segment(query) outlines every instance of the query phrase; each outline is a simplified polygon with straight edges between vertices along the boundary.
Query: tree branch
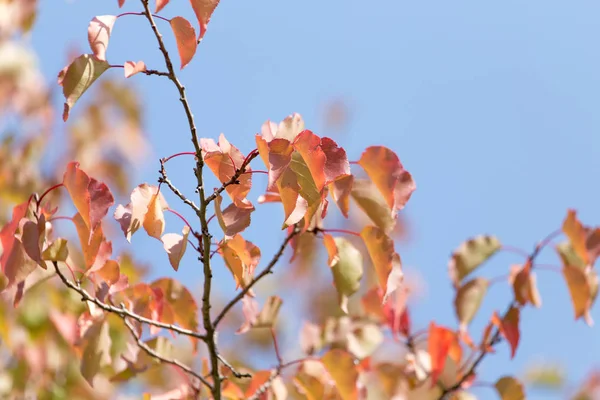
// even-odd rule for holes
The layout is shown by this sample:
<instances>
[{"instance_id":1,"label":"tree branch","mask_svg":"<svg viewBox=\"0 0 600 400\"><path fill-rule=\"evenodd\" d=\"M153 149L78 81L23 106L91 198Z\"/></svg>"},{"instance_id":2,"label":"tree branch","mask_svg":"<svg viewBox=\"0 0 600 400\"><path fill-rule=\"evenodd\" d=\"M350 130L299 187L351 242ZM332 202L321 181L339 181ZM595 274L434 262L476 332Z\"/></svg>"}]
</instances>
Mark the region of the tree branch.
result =
<instances>
[{"instance_id":1,"label":"tree branch","mask_svg":"<svg viewBox=\"0 0 600 400\"><path fill-rule=\"evenodd\" d=\"M283 254L287 245L293 238L295 236L300 233L300 228L294 225L294 228L287 236L277 252L267 266L244 287L223 309L213 322L213 326L216 328L217 326L231 308L244 297L251 288L260 280L265 276L271 273L274 267Z\"/></svg>"},{"instance_id":2,"label":"tree branch","mask_svg":"<svg viewBox=\"0 0 600 400\"><path fill-rule=\"evenodd\" d=\"M84 289L80 285L73 282L66 277L60 270L56 261L52 261L56 272L60 279L67 287L81 295L82 301L91 302L103 310L117 315L123 319L130 318L144 324L150 325L169 330L176 333L205 341L206 340L206 336L200 333L174 325L164 323L154 320L146 318L131 311L123 307L117 307L103 302L97 298L91 295Z\"/></svg>"},{"instance_id":3,"label":"tree branch","mask_svg":"<svg viewBox=\"0 0 600 400\"><path fill-rule=\"evenodd\" d=\"M173 64L149 7L149 0L141 0L144 9L144 13L154 33L164 58L169 75L169 79L173 82L179 93L182 105L186 114L191 135L191 140L196 153L196 166L194 170L197 182L197 189L200 204L197 214L200 221L203 247L202 256L204 279L202 303L202 313L204 328L206 332L206 342L208 349L211 366L211 373L213 380L213 386L212 393L214 400L221 400L221 379L219 371L219 363L215 337L215 330L212 324L210 313L211 304L210 300L212 281L212 272L209 255L210 253L211 239L206 216L207 204L203 180L203 171L204 163L195 123L191 108L187 99L184 87L176 76Z\"/></svg>"},{"instance_id":4,"label":"tree branch","mask_svg":"<svg viewBox=\"0 0 600 400\"><path fill-rule=\"evenodd\" d=\"M160 174L159 183L165 183L174 194L181 199L183 203L189 205L193 210L197 215L200 211L199 207L191 200L186 197L179 189L175 187L169 179L166 172L165 163L165 159L161 159L160 162L161 167L159 171Z\"/></svg>"},{"instance_id":5,"label":"tree branch","mask_svg":"<svg viewBox=\"0 0 600 400\"><path fill-rule=\"evenodd\" d=\"M202 376L195 372L188 366L175 359L170 359L163 356L151 348L145 343L141 339L141 338L137 333L135 329L127 319L126 317L123 319L126 326L136 341L136 344L151 357L152 357L163 363L174 365L183 370L183 371L196 378L210 390L212 391L212 387L207 380L202 377Z\"/></svg>"}]
</instances>

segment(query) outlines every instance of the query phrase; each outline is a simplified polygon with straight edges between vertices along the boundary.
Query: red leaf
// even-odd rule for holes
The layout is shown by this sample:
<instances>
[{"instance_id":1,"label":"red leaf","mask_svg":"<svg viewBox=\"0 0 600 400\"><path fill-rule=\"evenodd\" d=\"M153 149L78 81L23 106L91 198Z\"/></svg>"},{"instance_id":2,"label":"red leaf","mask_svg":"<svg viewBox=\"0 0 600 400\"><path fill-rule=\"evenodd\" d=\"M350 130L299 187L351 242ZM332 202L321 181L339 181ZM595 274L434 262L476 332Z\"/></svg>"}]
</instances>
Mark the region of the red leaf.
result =
<instances>
[{"instance_id":1,"label":"red leaf","mask_svg":"<svg viewBox=\"0 0 600 400\"><path fill-rule=\"evenodd\" d=\"M171 19L170 22L176 41L181 63L181 69L183 69L192 59L195 54L197 46L195 30L187 19L178 16Z\"/></svg>"},{"instance_id":2,"label":"red leaf","mask_svg":"<svg viewBox=\"0 0 600 400\"><path fill-rule=\"evenodd\" d=\"M26 215L30 203L27 201L18 205L13 208L12 218L0 231L0 239L1 247L0 264L3 272L8 282L4 289L11 287L14 284L22 282L37 266L26 254L21 241L17 239L16 235L22 220Z\"/></svg>"},{"instance_id":3,"label":"red leaf","mask_svg":"<svg viewBox=\"0 0 600 400\"><path fill-rule=\"evenodd\" d=\"M220 134L218 145L211 139L200 139L201 144L203 151L204 161L219 180L222 183L228 182L235 174L237 169L241 167L246 157L234 146L229 143L223 134ZM247 173L242 175L238 178L239 184L230 185L225 189L238 208L246 208L250 209L254 208L251 202L246 198L252 186L251 173ZM245 171L250 172L251 167L247 167Z\"/></svg>"},{"instance_id":4,"label":"red leaf","mask_svg":"<svg viewBox=\"0 0 600 400\"><path fill-rule=\"evenodd\" d=\"M220 0L190 0L192 6L198 20L200 27L200 33L198 38L199 40L203 38L206 32L207 26L214 11L219 3Z\"/></svg>"},{"instance_id":5,"label":"red leaf","mask_svg":"<svg viewBox=\"0 0 600 400\"><path fill-rule=\"evenodd\" d=\"M63 179L63 183L68 191L73 202L77 210L90 231L90 239L95 229L99 226L101 221L106 215L109 209L114 203L114 199L110 191L106 185L87 175L83 170L79 169L79 163L75 162L70 162L67 166Z\"/></svg>"},{"instance_id":6,"label":"red leaf","mask_svg":"<svg viewBox=\"0 0 600 400\"><path fill-rule=\"evenodd\" d=\"M118 0L118 3L120 9L123 5L124 5L125 1L126 0Z\"/></svg>"},{"instance_id":7,"label":"red leaf","mask_svg":"<svg viewBox=\"0 0 600 400\"><path fill-rule=\"evenodd\" d=\"M162 240L164 248L168 255L170 263L174 270L177 271L181 260L186 250L190 229L186 224L182 231L183 236L178 234L170 233L163 235Z\"/></svg>"},{"instance_id":8,"label":"red leaf","mask_svg":"<svg viewBox=\"0 0 600 400\"><path fill-rule=\"evenodd\" d=\"M132 61L127 61L124 65L124 74L125 78L128 78L140 72L142 72L146 71L146 66L144 62L142 61L138 61L137 63Z\"/></svg>"},{"instance_id":9,"label":"red leaf","mask_svg":"<svg viewBox=\"0 0 600 400\"><path fill-rule=\"evenodd\" d=\"M373 146L366 149L361 156L359 163L367 173L384 197L389 207L393 210L399 210L403 208L410 198L416 186L409 172L405 170L396 154L391 150L382 146Z\"/></svg>"},{"instance_id":10,"label":"red leaf","mask_svg":"<svg viewBox=\"0 0 600 400\"><path fill-rule=\"evenodd\" d=\"M518 308L512 307L501 320L496 311L492 317L492 323L497 326L501 333L509 343L511 350L511 358L514 358L519 342L520 337L519 328L519 323L520 311Z\"/></svg>"},{"instance_id":11,"label":"red leaf","mask_svg":"<svg viewBox=\"0 0 600 400\"><path fill-rule=\"evenodd\" d=\"M159 13L169 2L171 0L156 0L156 6L155 13Z\"/></svg>"},{"instance_id":12,"label":"red leaf","mask_svg":"<svg viewBox=\"0 0 600 400\"><path fill-rule=\"evenodd\" d=\"M94 17L90 22L88 28L88 41L93 54L100 60L106 61L106 52L111 33L113 26L117 19L117 17L113 15L103 15Z\"/></svg>"},{"instance_id":13,"label":"red leaf","mask_svg":"<svg viewBox=\"0 0 600 400\"><path fill-rule=\"evenodd\" d=\"M432 387L435 386L437 381L443 370L451 348L452 343L455 339L455 333L447 328L441 326L437 326L434 322L431 322L429 329L428 349L431 359L431 377Z\"/></svg>"}]
</instances>

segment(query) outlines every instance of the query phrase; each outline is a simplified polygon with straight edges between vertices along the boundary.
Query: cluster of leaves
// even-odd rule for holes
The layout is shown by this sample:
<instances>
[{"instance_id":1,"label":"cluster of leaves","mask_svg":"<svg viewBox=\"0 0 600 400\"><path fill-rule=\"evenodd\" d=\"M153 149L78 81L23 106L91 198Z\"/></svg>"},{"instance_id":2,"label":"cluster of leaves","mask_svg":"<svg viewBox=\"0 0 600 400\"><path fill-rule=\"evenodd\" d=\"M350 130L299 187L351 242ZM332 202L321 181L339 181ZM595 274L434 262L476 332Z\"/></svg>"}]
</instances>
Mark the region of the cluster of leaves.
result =
<instances>
[{"instance_id":1,"label":"cluster of leaves","mask_svg":"<svg viewBox=\"0 0 600 400\"><path fill-rule=\"evenodd\" d=\"M468 391L478 381L477 366L503 341L507 341L513 358L519 347L521 310L529 305L542 306L535 275L537 255L563 233L567 240L555 245L576 318L591 324L590 310L598 294L599 281L594 266L600 252L600 228L585 227L570 209L561 227L523 255L523 263L511 266L508 282L514 295L505 312L495 311L476 341L470 327L491 284L498 282L476 275L488 259L505 248L495 236L481 235L464 242L452 254L447 268L455 293L456 326L444 326L432 321L420 329L413 324L408 303L410 294L393 234L400 213L417 187L394 151L384 146L367 147L356 162L333 139L319 136L307 128L300 114L292 114L279 123L266 121L255 136L256 148L245 154L225 138L198 138L189 105L155 21L168 21L176 40L182 68L191 62L219 0L190 0L199 25L199 35L185 17L165 18L159 14L170 1L157 0L154 15L147 0L141 0L143 11L93 17L87 32L92 53L78 56L58 75L65 99L63 118L66 122L73 106L108 68L123 67L126 78L138 72L170 79L179 90L195 150L186 154L195 156L199 206L184 195L167 177L166 166L171 157L162 159L158 186L143 182L131 191L129 204L117 204L108 185L87 172L110 173L97 154L89 169L74 161L65 165L60 183L52 185L52 178L30 182L22 191L47 186L45 193L16 199L10 219L0 229L0 291L3 295L1 336L15 354L15 374L8 376L11 391L28 394L34 389L58 398L106 398L117 387L135 378L145 380L147 398L318 399L407 398L411 399L474 398ZM289 245L292 261L307 257L307 240L325 250L327 260L324 266L337 295L337 310L322 321L305 322L298 343L302 356L285 361L277 339L284 299L273 294L261 302L253 287L263 279L267 280ZM159 241L173 270L178 271L185 252L193 251L204 268L201 306L190 288L175 278L159 278L149 283L127 255L114 252L110 224L119 225L127 243L138 230ZM166 62L167 72L148 69L142 61L112 65L105 59L109 38L116 21L127 14L147 18ZM278 252L265 259L258 245L243 238L256 208L249 197L255 173L265 173L269 178L257 203L280 203L280 221L284 237ZM256 331L266 332L278 362L269 369L253 368L251 360L227 361L215 334L226 329L227 317L238 311L243 317L234 330L240 340ZM104 83L100 103L88 107L77 132L100 126L105 133L112 129L101 124L104 103L120 103L124 123L137 127L142 119L135 101L126 100L120 87ZM217 311L211 291L212 272L219 257L231 273L236 294ZM524 399L524 385L515 377L505 375L492 384L502 400ZM331 228L330 200L346 220L359 213L366 223L357 230ZM191 223L167 203L167 192L199 218ZM84 134L76 134L73 155L81 157L92 150ZM220 183L213 192L205 193L206 166ZM168 211L179 217L182 225L167 230L165 215ZM93 144L106 149L113 143L108 133ZM68 238L68 226L55 227L61 220L69 220L77 238ZM374 285L362 285L364 274L374 274ZM251 164L260 158L267 171L252 169ZM208 223L211 208L220 230ZM79 370L72 368L69 357L80 359ZM112 180L122 192L128 180ZM72 217L62 214L74 206L76 212ZM40 311L39 300L52 305ZM238 341L230 345L239 353Z\"/></svg>"}]
</instances>

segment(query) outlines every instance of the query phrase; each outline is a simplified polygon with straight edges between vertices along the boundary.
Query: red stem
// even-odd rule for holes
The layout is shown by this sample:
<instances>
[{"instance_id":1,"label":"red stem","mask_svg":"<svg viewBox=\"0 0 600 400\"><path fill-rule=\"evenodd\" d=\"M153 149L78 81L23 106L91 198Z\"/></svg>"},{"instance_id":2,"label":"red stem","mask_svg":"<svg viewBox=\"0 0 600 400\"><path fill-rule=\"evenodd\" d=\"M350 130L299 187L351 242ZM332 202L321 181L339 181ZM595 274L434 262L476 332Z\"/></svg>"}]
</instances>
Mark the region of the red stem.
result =
<instances>
[{"instance_id":1,"label":"red stem","mask_svg":"<svg viewBox=\"0 0 600 400\"><path fill-rule=\"evenodd\" d=\"M163 159L163 163L165 163L173 158L184 155L194 155L195 157L196 153L194 152L181 152L174 154L168 157Z\"/></svg>"},{"instance_id":2,"label":"red stem","mask_svg":"<svg viewBox=\"0 0 600 400\"><path fill-rule=\"evenodd\" d=\"M253 150L248 154L244 160L243 164L245 164L248 159L249 158L254 155L254 154L258 152L258 149L255 149Z\"/></svg>"},{"instance_id":3,"label":"red stem","mask_svg":"<svg viewBox=\"0 0 600 400\"><path fill-rule=\"evenodd\" d=\"M193 229L189 222L186 219L186 218L176 211L170 208L169 208L166 210L174 214L180 218L190 229L190 230L195 237L194 229L193 231Z\"/></svg>"},{"instance_id":4,"label":"red stem","mask_svg":"<svg viewBox=\"0 0 600 400\"><path fill-rule=\"evenodd\" d=\"M521 255L525 257L529 257L529 253L526 251L516 247L510 246L505 246L507 245L501 247L502 252L503 251L510 252L512 253Z\"/></svg>"},{"instance_id":5,"label":"red stem","mask_svg":"<svg viewBox=\"0 0 600 400\"><path fill-rule=\"evenodd\" d=\"M362 236L358 233L353 231L342 229L319 229L322 231L326 233L342 233L352 235L359 237L361 237Z\"/></svg>"},{"instance_id":6,"label":"red stem","mask_svg":"<svg viewBox=\"0 0 600 400\"><path fill-rule=\"evenodd\" d=\"M207 221L207 225L215 218L216 214L213 214L213 215L209 217Z\"/></svg>"},{"instance_id":7,"label":"red stem","mask_svg":"<svg viewBox=\"0 0 600 400\"><path fill-rule=\"evenodd\" d=\"M142 16L145 14L141 12L126 12L118 15L117 14L117 18L124 16L134 15L137 16ZM170 20L166 18L156 14L152 14L153 17L159 19L164 20L162 21L170 22Z\"/></svg>"},{"instance_id":8,"label":"red stem","mask_svg":"<svg viewBox=\"0 0 600 400\"><path fill-rule=\"evenodd\" d=\"M283 360L280 353L277 339L275 330L272 326L271 329L271 335L273 339L273 343L276 356L277 357L278 365L281 368L283 365Z\"/></svg>"},{"instance_id":9,"label":"red stem","mask_svg":"<svg viewBox=\"0 0 600 400\"><path fill-rule=\"evenodd\" d=\"M260 170L251 170L253 171L249 171L242 173L245 174L253 174L258 173L267 174L267 175L269 174L268 171Z\"/></svg>"},{"instance_id":10,"label":"red stem","mask_svg":"<svg viewBox=\"0 0 600 400\"><path fill-rule=\"evenodd\" d=\"M489 279L489 286L505 281L507 281L510 275L509 274L506 274L499 276Z\"/></svg>"},{"instance_id":11,"label":"red stem","mask_svg":"<svg viewBox=\"0 0 600 400\"><path fill-rule=\"evenodd\" d=\"M352 165L360 165L358 161L350 161L349 163Z\"/></svg>"},{"instance_id":12,"label":"red stem","mask_svg":"<svg viewBox=\"0 0 600 400\"><path fill-rule=\"evenodd\" d=\"M64 216L56 216L49 219L48 222L51 222L57 220L66 220L73 221L73 219L72 217Z\"/></svg>"},{"instance_id":13,"label":"red stem","mask_svg":"<svg viewBox=\"0 0 600 400\"><path fill-rule=\"evenodd\" d=\"M559 274L563 273L562 272L562 268L560 266L548 264L534 264L535 268L536 269L541 270L545 270L555 272Z\"/></svg>"},{"instance_id":14,"label":"red stem","mask_svg":"<svg viewBox=\"0 0 600 400\"><path fill-rule=\"evenodd\" d=\"M54 190L63 186L63 183L61 183L53 186L48 189L42 194L37 203L37 207L38 209L40 204L41 206L42 201L47 194Z\"/></svg>"}]
</instances>

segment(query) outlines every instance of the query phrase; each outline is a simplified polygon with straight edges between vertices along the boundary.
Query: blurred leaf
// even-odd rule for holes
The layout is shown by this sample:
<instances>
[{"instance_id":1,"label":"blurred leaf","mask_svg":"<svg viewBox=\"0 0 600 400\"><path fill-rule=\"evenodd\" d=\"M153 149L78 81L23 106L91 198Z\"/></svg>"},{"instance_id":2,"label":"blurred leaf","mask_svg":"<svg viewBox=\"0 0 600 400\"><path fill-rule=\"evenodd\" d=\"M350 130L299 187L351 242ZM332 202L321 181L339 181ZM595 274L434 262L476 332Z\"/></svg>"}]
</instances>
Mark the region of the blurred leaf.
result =
<instances>
[{"instance_id":1,"label":"blurred leaf","mask_svg":"<svg viewBox=\"0 0 600 400\"><path fill-rule=\"evenodd\" d=\"M352 191L354 180L354 175L348 175L336 180L329 185L330 192L333 199L345 218L348 218L349 208L349 201L350 195Z\"/></svg>"},{"instance_id":2,"label":"blurred leaf","mask_svg":"<svg viewBox=\"0 0 600 400\"><path fill-rule=\"evenodd\" d=\"M381 194L370 180L362 179L356 179L351 190L352 197L357 204L366 214L374 224L388 234L393 230L396 224L396 219L397 213L390 208Z\"/></svg>"},{"instance_id":3,"label":"blurred leaf","mask_svg":"<svg viewBox=\"0 0 600 400\"><path fill-rule=\"evenodd\" d=\"M279 312L279 310L282 304L282 299L277 296L270 296L266 301L263 309L259 312L258 307L258 303L253 299L248 296L244 296L242 303L245 320L243 324L235 334L244 334L252 328L271 328L274 324Z\"/></svg>"},{"instance_id":4,"label":"blurred leaf","mask_svg":"<svg viewBox=\"0 0 600 400\"><path fill-rule=\"evenodd\" d=\"M68 252L67 243L66 239L58 238L51 243L42 253L42 259L52 261L61 261L63 262L67 260L68 256Z\"/></svg>"},{"instance_id":5,"label":"blurred leaf","mask_svg":"<svg viewBox=\"0 0 600 400\"><path fill-rule=\"evenodd\" d=\"M514 358L519 343L520 337L519 325L520 317L520 312L519 308L511 307L504 317L500 318L496 311L492 317L492 323L499 329L501 334L508 341L511 351L511 359Z\"/></svg>"},{"instance_id":6,"label":"blurred leaf","mask_svg":"<svg viewBox=\"0 0 600 400\"><path fill-rule=\"evenodd\" d=\"M523 400L526 398L523 386L518 380L512 377L504 376L495 383L495 387L502 400Z\"/></svg>"},{"instance_id":7,"label":"blurred leaf","mask_svg":"<svg viewBox=\"0 0 600 400\"><path fill-rule=\"evenodd\" d=\"M501 248L500 242L495 236L481 235L463 242L453 253L448 265L450 276L454 283L455 287L459 287L462 280L493 255Z\"/></svg>"},{"instance_id":8,"label":"blurred leaf","mask_svg":"<svg viewBox=\"0 0 600 400\"><path fill-rule=\"evenodd\" d=\"M556 390L562 389L566 380L565 373L562 367L558 365L549 365L546 363L535 365L528 368L525 374L525 379L528 385L537 388Z\"/></svg>"},{"instance_id":9,"label":"blurred leaf","mask_svg":"<svg viewBox=\"0 0 600 400\"><path fill-rule=\"evenodd\" d=\"M107 322L103 319L95 322L87 330L82 338L83 342L81 346L83 351L81 362L81 372L83 376L93 388L94 378L99 372L101 368L111 363L110 348L112 343L109 333L109 327Z\"/></svg>"},{"instance_id":10,"label":"blurred leaf","mask_svg":"<svg viewBox=\"0 0 600 400\"><path fill-rule=\"evenodd\" d=\"M339 349L331 349L321 359L323 364L335 382L335 385L338 392L343 400L354 400L358 399L358 392L357 383L359 375L353 358L351 354Z\"/></svg>"},{"instance_id":11,"label":"blurred leaf","mask_svg":"<svg viewBox=\"0 0 600 400\"><path fill-rule=\"evenodd\" d=\"M378 277L379 283L384 293L384 298L389 295L388 284L388 278L394 267L400 265L400 259L394 249L394 243L392 239L386 235L384 231L379 228L372 226L366 226L360 234L364 241Z\"/></svg>"},{"instance_id":12,"label":"blurred leaf","mask_svg":"<svg viewBox=\"0 0 600 400\"><path fill-rule=\"evenodd\" d=\"M91 50L98 60L102 61L106 61L106 52L111 33L113 26L117 19L117 17L113 15L103 15L94 17L90 22L88 28L88 40Z\"/></svg>"},{"instance_id":13,"label":"blurred leaf","mask_svg":"<svg viewBox=\"0 0 600 400\"><path fill-rule=\"evenodd\" d=\"M538 308L541 307L542 301L536 285L536 276L531 270L531 265L527 262L523 267L515 266L511 269L510 279L512 282L515 298L521 305L525 305L529 303Z\"/></svg>"},{"instance_id":14,"label":"blurred leaf","mask_svg":"<svg viewBox=\"0 0 600 400\"><path fill-rule=\"evenodd\" d=\"M363 263L362 254L356 249L352 243L345 239L339 237L333 238L331 235L325 234L324 239L329 256L329 265L333 274L334 284L338 292L338 296L340 308L346 313L348 313L348 298L358 290L363 273ZM328 242L333 242L333 245L327 245Z\"/></svg>"},{"instance_id":15,"label":"blurred leaf","mask_svg":"<svg viewBox=\"0 0 600 400\"><path fill-rule=\"evenodd\" d=\"M444 369L447 357L450 353L452 345L456 340L456 336L454 332L445 327L439 326L432 321L429 326L428 351L431 358L431 368L430 375L432 387L435 385L441 374Z\"/></svg>"},{"instance_id":16,"label":"blurred leaf","mask_svg":"<svg viewBox=\"0 0 600 400\"><path fill-rule=\"evenodd\" d=\"M479 309L488 289L489 281L483 278L476 278L464 284L457 290L454 302L455 310L457 316L462 330L466 330L467 326L473 319Z\"/></svg>"}]
</instances>

